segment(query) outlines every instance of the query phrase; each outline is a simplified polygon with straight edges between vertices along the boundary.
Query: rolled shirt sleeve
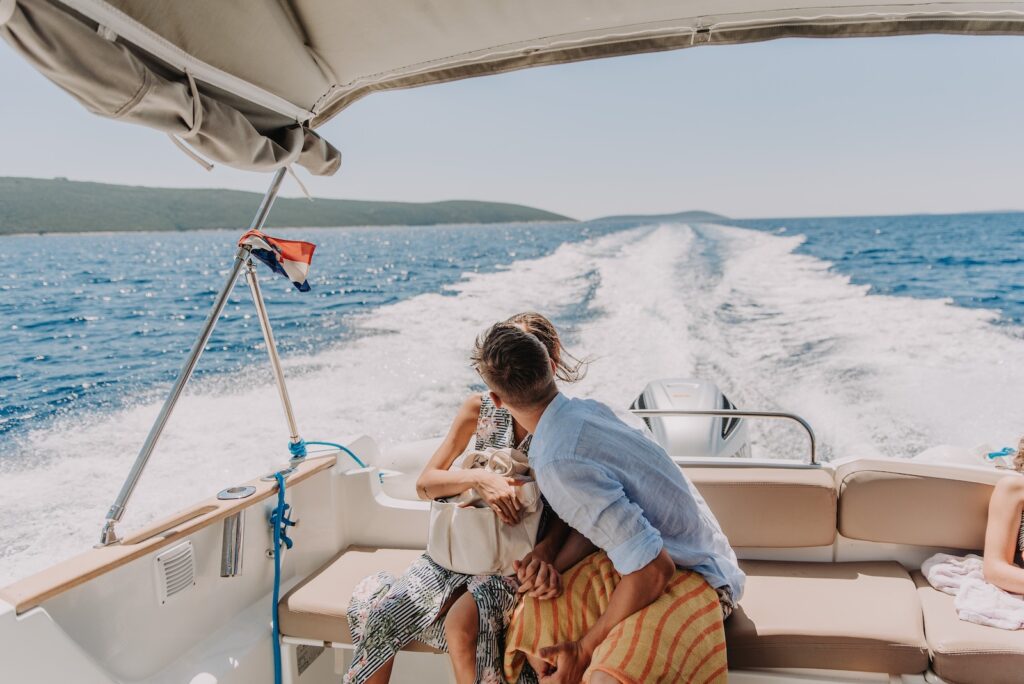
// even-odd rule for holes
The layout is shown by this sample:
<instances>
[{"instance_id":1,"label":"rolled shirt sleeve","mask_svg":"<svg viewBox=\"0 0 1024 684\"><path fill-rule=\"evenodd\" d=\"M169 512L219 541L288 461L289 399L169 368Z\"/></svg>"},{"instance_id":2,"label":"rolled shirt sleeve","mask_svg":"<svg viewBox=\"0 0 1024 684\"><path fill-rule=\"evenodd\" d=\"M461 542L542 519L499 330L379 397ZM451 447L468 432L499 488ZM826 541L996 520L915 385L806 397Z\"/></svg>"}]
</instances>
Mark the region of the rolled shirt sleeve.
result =
<instances>
[{"instance_id":1,"label":"rolled shirt sleeve","mask_svg":"<svg viewBox=\"0 0 1024 684\"><path fill-rule=\"evenodd\" d=\"M664 545L661 535L650 523L639 506L628 498L620 482L598 463L578 458L567 458L554 461L537 470L537 481L549 504L563 520L607 553L617 572L623 575L642 569L657 557Z\"/></svg>"}]
</instances>

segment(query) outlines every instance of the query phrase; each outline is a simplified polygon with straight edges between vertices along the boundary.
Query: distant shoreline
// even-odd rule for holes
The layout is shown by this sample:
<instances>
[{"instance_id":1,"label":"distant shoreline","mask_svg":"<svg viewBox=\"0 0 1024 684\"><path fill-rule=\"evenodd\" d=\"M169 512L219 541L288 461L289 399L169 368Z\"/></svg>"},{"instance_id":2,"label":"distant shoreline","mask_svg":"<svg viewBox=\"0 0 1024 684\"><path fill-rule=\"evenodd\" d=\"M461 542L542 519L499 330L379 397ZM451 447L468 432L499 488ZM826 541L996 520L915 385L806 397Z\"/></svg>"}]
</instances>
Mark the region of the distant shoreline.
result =
<instances>
[{"instance_id":1,"label":"distant shoreline","mask_svg":"<svg viewBox=\"0 0 1024 684\"><path fill-rule=\"evenodd\" d=\"M225 229L245 230L263 197L257 193L232 190L158 188L106 184L55 179L0 177L0 235L113 232L176 232ZM575 221L571 217L519 204L468 200L457 200L423 203L329 199L310 200L291 198L278 198L267 220L267 228L280 228L289 226L333 228L382 226L532 223Z\"/></svg>"},{"instance_id":2,"label":"distant shoreline","mask_svg":"<svg viewBox=\"0 0 1024 684\"><path fill-rule=\"evenodd\" d=\"M570 223L588 223L571 219L562 219L560 220L533 220L498 222L469 222L414 224L399 223L332 226L274 226L268 229L272 232L316 229L321 230L358 230L388 228L409 228L418 227L422 228L483 227L498 227L518 224L527 225L539 225ZM0 227L0 239L7 237L85 236L114 236L128 233L135 234L169 235L201 232L236 231L240 235L249 229L245 227L212 227L177 229L127 229L111 230L107 229L87 230L59 230L4 232Z\"/></svg>"}]
</instances>

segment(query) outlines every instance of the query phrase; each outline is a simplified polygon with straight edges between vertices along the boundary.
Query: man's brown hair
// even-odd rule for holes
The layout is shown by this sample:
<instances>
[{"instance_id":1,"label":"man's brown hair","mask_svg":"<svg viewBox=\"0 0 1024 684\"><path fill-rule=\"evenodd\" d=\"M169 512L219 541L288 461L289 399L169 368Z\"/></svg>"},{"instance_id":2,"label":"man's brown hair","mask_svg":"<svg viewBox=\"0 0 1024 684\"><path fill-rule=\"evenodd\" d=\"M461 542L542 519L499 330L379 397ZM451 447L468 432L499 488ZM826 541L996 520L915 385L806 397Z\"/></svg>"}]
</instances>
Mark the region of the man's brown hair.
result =
<instances>
[{"instance_id":1,"label":"man's brown hair","mask_svg":"<svg viewBox=\"0 0 1024 684\"><path fill-rule=\"evenodd\" d=\"M471 358L474 367L491 390L504 402L514 406L529 407L546 400L557 390L547 349L537 337L508 322L502 322L493 326L477 339Z\"/></svg>"}]
</instances>

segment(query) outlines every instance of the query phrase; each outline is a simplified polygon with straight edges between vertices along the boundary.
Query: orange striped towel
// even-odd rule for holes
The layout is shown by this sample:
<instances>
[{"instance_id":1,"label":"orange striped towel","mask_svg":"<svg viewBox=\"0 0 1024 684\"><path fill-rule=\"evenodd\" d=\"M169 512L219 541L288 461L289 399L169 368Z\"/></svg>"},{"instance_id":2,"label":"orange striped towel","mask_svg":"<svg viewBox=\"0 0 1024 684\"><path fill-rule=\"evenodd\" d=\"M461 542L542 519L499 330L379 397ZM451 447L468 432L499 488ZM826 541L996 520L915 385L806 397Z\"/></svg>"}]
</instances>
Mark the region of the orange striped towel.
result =
<instances>
[{"instance_id":1,"label":"orange striped towel","mask_svg":"<svg viewBox=\"0 0 1024 684\"><path fill-rule=\"evenodd\" d=\"M626 684L638 684L650 682L694 683L727 682L727 663L722 610L717 593L699 573L677 569L663 596L617 625L594 653L591 665L584 677L586 683L594 671L604 671ZM557 599L544 601L527 597L517 607L508 630L505 657L505 674L508 681L517 681L527 653L535 656L543 647L581 638L607 608L612 592L621 578L604 552L598 552L584 559L563 576L564 594Z\"/></svg>"}]
</instances>

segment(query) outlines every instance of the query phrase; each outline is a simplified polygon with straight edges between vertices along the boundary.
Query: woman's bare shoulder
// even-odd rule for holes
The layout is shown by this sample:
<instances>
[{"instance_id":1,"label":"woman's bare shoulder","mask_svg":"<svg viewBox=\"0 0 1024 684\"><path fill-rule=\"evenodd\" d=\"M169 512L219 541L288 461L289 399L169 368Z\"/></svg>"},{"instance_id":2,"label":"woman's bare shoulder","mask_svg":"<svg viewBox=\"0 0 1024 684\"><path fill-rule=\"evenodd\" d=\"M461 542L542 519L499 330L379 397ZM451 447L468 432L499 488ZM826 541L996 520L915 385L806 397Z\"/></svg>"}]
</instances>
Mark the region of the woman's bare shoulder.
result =
<instances>
[{"instance_id":1,"label":"woman's bare shoulder","mask_svg":"<svg viewBox=\"0 0 1024 684\"><path fill-rule=\"evenodd\" d=\"M478 420L480 414L482 403L482 396L478 393L473 393L465 399L459 409L455 419L456 423L474 422Z\"/></svg>"},{"instance_id":2,"label":"woman's bare shoulder","mask_svg":"<svg viewBox=\"0 0 1024 684\"><path fill-rule=\"evenodd\" d=\"M474 392L467 397L463 403L461 409L465 411L470 411L474 413L479 413L483 401L482 394L478 392Z\"/></svg>"},{"instance_id":3,"label":"woman's bare shoulder","mask_svg":"<svg viewBox=\"0 0 1024 684\"><path fill-rule=\"evenodd\" d=\"M1000 479L996 484L992 495L994 499L998 498L1015 501L1024 499L1024 476L1018 474L1014 475L1008 475Z\"/></svg>"}]
</instances>

